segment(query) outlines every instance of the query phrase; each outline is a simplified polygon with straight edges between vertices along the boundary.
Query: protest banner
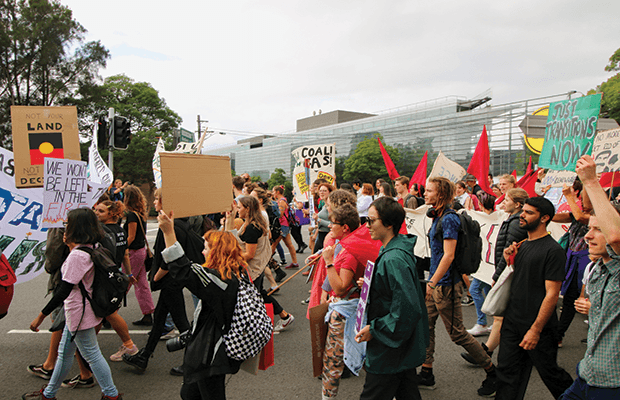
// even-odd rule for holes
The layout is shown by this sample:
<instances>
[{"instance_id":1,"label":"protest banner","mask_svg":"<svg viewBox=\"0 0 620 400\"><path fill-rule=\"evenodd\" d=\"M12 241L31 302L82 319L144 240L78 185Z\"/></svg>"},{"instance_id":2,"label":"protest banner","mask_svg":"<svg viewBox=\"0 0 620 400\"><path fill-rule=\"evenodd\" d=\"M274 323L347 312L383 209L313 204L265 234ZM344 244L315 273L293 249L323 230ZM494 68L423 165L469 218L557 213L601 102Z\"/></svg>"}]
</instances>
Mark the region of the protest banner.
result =
<instances>
[{"instance_id":1,"label":"protest banner","mask_svg":"<svg viewBox=\"0 0 620 400\"><path fill-rule=\"evenodd\" d=\"M427 216L426 214L430 206L425 204L415 209L411 209L405 208L406 214L405 220L407 231L410 234L416 235L419 238L424 238L425 240L420 239L415 242L414 253L417 257L424 258L430 258L431 255L428 240L426 240L427 235L432 223L432 219Z\"/></svg>"},{"instance_id":2,"label":"protest banner","mask_svg":"<svg viewBox=\"0 0 620 400\"><path fill-rule=\"evenodd\" d=\"M492 278L495 271L495 246L500 228L502 224L510 215L502 210L488 214L487 213L471 210L466 213L480 224L480 234L482 241L481 263L477 271L470 276L488 284L492 284Z\"/></svg>"},{"instance_id":3,"label":"protest banner","mask_svg":"<svg viewBox=\"0 0 620 400\"><path fill-rule=\"evenodd\" d=\"M292 151L292 154L295 159L295 166L293 170L293 191L295 195L295 200L303 202L308 201L310 194L310 183L319 178L327 180L332 186L335 181L335 144L325 144L321 145L314 145L302 146ZM309 170L309 177L306 176L306 170Z\"/></svg>"},{"instance_id":4,"label":"protest banner","mask_svg":"<svg viewBox=\"0 0 620 400\"><path fill-rule=\"evenodd\" d=\"M466 170L457 163L449 159L440 151L435 161L431 172L427 179L428 184L428 178L437 177L444 177L455 183L462 179L466 174Z\"/></svg>"},{"instance_id":5,"label":"protest banner","mask_svg":"<svg viewBox=\"0 0 620 400\"><path fill-rule=\"evenodd\" d=\"M372 277L375 263L371 261L367 261L363 277L363 283L362 288L360 294L360 298L357 306L356 313L356 318L355 333L357 334L366 324L366 309L370 287L372 282Z\"/></svg>"},{"instance_id":6,"label":"protest banner","mask_svg":"<svg viewBox=\"0 0 620 400\"><path fill-rule=\"evenodd\" d=\"M541 185L544 187L548 186L555 187L563 187L565 184L571 186L574 182L577 176L576 172L570 171L561 171L549 170L546 175L541 182Z\"/></svg>"},{"instance_id":7,"label":"protest banner","mask_svg":"<svg viewBox=\"0 0 620 400\"><path fill-rule=\"evenodd\" d=\"M161 167L160 158L160 153L164 152L165 150L164 144L161 136L158 141L154 155L152 161L152 166L154 178L155 185L158 189L162 187Z\"/></svg>"},{"instance_id":8,"label":"protest banner","mask_svg":"<svg viewBox=\"0 0 620 400\"><path fill-rule=\"evenodd\" d=\"M231 209L233 198L232 191L230 158L226 156L218 156L161 152L160 157L162 177L163 207L166 212L174 210L174 216L178 218L226 211Z\"/></svg>"},{"instance_id":9,"label":"protest banner","mask_svg":"<svg viewBox=\"0 0 620 400\"><path fill-rule=\"evenodd\" d=\"M46 233L42 226L41 221L43 210L43 189L39 188L31 189L16 189L15 179L14 158L12 152L0 147L0 250L7 258L17 277L17 284L25 282L37 276L44 271L44 254L46 242Z\"/></svg>"},{"instance_id":10,"label":"protest banner","mask_svg":"<svg viewBox=\"0 0 620 400\"><path fill-rule=\"evenodd\" d=\"M44 174L43 166L45 157L52 158L81 160L76 106L56 107L20 106L11 106L11 116L13 147L15 162L15 183L17 188L42 187Z\"/></svg>"},{"instance_id":11,"label":"protest banner","mask_svg":"<svg viewBox=\"0 0 620 400\"><path fill-rule=\"evenodd\" d=\"M93 131L93 135L89 149L89 160L87 174L87 178L90 184L93 189L90 197L92 201L91 205L95 203L107 190L107 189L113 182L113 173L101 157L97 147L96 135Z\"/></svg>"},{"instance_id":12,"label":"protest banner","mask_svg":"<svg viewBox=\"0 0 620 400\"><path fill-rule=\"evenodd\" d=\"M598 132L595 138L592 152L592 156L597 166L596 171L599 173L603 173L620 171L620 162L619 158L620 152L620 128Z\"/></svg>"},{"instance_id":13,"label":"protest banner","mask_svg":"<svg viewBox=\"0 0 620 400\"><path fill-rule=\"evenodd\" d=\"M44 163L45 170L44 177L44 204L43 219L42 223L44 228L61 228L67 219L67 214L70 210L82 207L88 207L89 203L88 199L87 166L86 162L80 161L51 158L45 158Z\"/></svg>"},{"instance_id":14,"label":"protest banner","mask_svg":"<svg viewBox=\"0 0 620 400\"><path fill-rule=\"evenodd\" d=\"M545 130L545 140L539 160L539 167L555 170L561 170L574 171L578 159L585 154L591 154L596 132L597 121L600 110L601 94L595 94L574 99L551 103L549 107L549 113Z\"/></svg>"}]
</instances>

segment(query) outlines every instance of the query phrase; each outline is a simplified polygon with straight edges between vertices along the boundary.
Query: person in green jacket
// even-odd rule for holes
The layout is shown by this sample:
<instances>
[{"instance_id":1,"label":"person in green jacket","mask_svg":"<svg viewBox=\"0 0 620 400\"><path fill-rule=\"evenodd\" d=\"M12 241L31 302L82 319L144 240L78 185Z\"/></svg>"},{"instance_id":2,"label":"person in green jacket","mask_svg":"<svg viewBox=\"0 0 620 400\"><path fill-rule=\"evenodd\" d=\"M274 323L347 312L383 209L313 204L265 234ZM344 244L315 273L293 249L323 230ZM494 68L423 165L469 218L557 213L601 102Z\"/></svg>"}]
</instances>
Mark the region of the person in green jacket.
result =
<instances>
[{"instance_id":1,"label":"person in green jacket","mask_svg":"<svg viewBox=\"0 0 620 400\"><path fill-rule=\"evenodd\" d=\"M365 365L367 373L363 391L360 400L376 399L421 399L418 388L415 368L423 363L429 340L428 320L424 297L420 289L413 251L417 237L410 235L402 235L398 233L405 218L405 212L398 202L389 197L381 197L373 202L369 209L367 222L372 239L381 241L383 246L375 263L368 299L367 311L368 323L356 336L356 341L368 341Z\"/></svg>"}]
</instances>

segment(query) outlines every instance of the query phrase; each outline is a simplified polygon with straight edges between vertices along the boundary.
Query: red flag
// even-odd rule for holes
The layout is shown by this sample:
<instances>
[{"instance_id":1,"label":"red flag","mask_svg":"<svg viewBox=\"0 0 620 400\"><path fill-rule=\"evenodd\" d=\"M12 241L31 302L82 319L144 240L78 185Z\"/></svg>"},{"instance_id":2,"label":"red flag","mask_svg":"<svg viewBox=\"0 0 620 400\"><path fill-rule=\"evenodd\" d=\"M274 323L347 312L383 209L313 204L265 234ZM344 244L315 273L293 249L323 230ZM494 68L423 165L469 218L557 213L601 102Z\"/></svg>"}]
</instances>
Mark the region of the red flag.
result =
<instances>
[{"instance_id":1,"label":"red flag","mask_svg":"<svg viewBox=\"0 0 620 400\"><path fill-rule=\"evenodd\" d=\"M528 175L532 170L532 158L530 155L529 160L529 162L527 167L526 170L525 175Z\"/></svg>"},{"instance_id":2,"label":"red flag","mask_svg":"<svg viewBox=\"0 0 620 400\"><path fill-rule=\"evenodd\" d=\"M426 151L415 171L409 183L409 188L413 183L417 183L421 186L426 186L427 164L428 160L427 159L427 153Z\"/></svg>"},{"instance_id":3,"label":"red flag","mask_svg":"<svg viewBox=\"0 0 620 400\"><path fill-rule=\"evenodd\" d=\"M536 171L528 171L530 172L526 172L526 174L522 176L522 178L517 181L516 187L522 187L523 184L530 178L532 173ZM537 171L536 172L537 174Z\"/></svg>"},{"instance_id":4,"label":"red flag","mask_svg":"<svg viewBox=\"0 0 620 400\"><path fill-rule=\"evenodd\" d=\"M488 179L490 160L490 155L486 126L483 126L482 133L469 165L467 172L477 178L479 186L487 193L491 195L495 195L489 186Z\"/></svg>"},{"instance_id":5,"label":"red flag","mask_svg":"<svg viewBox=\"0 0 620 400\"><path fill-rule=\"evenodd\" d=\"M378 137L378 140L382 156L390 179L394 180L400 176L396 170L395 166L386 150L385 149L380 139Z\"/></svg>"},{"instance_id":6,"label":"red flag","mask_svg":"<svg viewBox=\"0 0 620 400\"><path fill-rule=\"evenodd\" d=\"M620 186L620 171L615 171L617 172L611 172L603 173L599 181L602 187L604 188L615 187Z\"/></svg>"},{"instance_id":7,"label":"red flag","mask_svg":"<svg viewBox=\"0 0 620 400\"><path fill-rule=\"evenodd\" d=\"M514 169L511 174L513 177L514 175L515 180L517 177L517 173L516 169Z\"/></svg>"},{"instance_id":8,"label":"red flag","mask_svg":"<svg viewBox=\"0 0 620 400\"><path fill-rule=\"evenodd\" d=\"M531 171L530 175L525 175L519 182L518 187L524 189L528 193L529 197L538 197L535 191L535 185L537 181L538 175L538 171Z\"/></svg>"}]
</instances>

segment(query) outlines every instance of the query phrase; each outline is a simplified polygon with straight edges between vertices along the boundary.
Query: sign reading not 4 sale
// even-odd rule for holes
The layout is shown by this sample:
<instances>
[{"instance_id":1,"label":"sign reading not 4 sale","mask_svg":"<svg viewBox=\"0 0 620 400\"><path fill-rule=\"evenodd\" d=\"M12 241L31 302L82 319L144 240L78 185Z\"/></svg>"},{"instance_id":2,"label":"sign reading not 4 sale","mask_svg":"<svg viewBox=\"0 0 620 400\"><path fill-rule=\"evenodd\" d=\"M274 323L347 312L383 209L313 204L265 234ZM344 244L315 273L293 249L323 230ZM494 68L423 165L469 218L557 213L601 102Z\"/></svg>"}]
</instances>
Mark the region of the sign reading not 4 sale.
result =
<instances>
[{"instance_id":1,"label":"sign reading not 4 sale","mask_svg":"<svg viewBox=\"0 0 620 400\"><path fill-rule=\"evenodd\" d=\"M11 112L13 147L15 167L15 183L17 188L43 187L44 173L44 158L50 158L81 160L76 106L53 107L29 106L11 106Z\"/></svg>"}]
</instances>

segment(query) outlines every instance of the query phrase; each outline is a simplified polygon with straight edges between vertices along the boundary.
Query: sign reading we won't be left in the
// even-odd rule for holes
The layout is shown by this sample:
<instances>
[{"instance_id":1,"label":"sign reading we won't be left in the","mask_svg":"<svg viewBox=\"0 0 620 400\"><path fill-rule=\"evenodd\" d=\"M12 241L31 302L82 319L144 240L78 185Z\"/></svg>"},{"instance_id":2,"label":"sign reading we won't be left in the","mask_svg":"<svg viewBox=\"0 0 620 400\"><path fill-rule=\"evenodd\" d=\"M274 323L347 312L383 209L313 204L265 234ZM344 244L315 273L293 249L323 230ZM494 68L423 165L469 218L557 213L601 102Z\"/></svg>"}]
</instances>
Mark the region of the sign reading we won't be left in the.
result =
<instances>
[{"instance_id":1,"label":"sign reading we won't be left in the","mask_svg":"<svg viewBox=\"0 0 620 400\"><path fill-rule=\"evenodd\" d=\"M67 218L67 214L70 210L81 207L89 207L91 202L88 195L89 187L87 180L87 163L82 161L69 160L65 159L45 158L44 171L44 200L43 227L47 228L62 227Z\"/></svg>"}]
</instances>

